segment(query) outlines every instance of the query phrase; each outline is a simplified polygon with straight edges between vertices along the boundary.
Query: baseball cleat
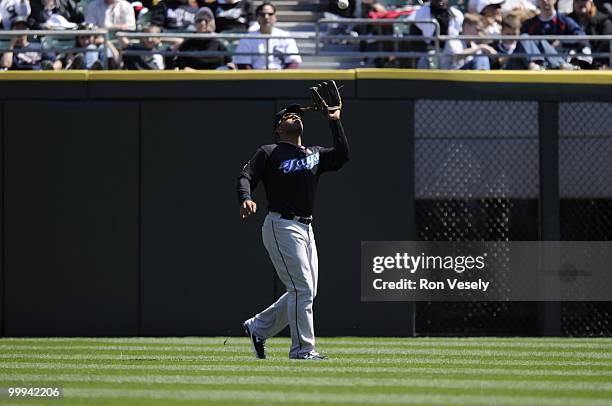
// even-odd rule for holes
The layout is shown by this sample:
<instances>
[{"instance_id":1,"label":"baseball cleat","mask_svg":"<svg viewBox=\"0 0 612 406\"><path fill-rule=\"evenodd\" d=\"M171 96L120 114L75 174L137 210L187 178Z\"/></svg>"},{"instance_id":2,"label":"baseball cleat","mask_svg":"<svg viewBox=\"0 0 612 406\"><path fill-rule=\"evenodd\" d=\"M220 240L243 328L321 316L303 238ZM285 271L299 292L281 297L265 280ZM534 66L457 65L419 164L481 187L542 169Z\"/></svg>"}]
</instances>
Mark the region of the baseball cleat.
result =
<instances>
[{"instance_id":1,"label":"baseball cleat","mask_svg":"<svg viewBox=\"0 0 612 406\"><path fill-rule=\"evenodd\" d=\"M265 346L265 339L261 339L251 332L249 328L246 323L243 323L243 326L247 335L248 335L250 340L252 349L254 353L258 359L266 359Z\"/></svg>"},{"instance_id":2,"label":"baseball cleat","mask_svg":"<svg viewBox=\"0 0 612 406\"><path fill-rule=\"evenodd\" d=\"M329 358L326 356L322 355L315 351L312 351L309 353L298 357L293 359L312 360L326 360Z\"/></svg>"}]
</instances>

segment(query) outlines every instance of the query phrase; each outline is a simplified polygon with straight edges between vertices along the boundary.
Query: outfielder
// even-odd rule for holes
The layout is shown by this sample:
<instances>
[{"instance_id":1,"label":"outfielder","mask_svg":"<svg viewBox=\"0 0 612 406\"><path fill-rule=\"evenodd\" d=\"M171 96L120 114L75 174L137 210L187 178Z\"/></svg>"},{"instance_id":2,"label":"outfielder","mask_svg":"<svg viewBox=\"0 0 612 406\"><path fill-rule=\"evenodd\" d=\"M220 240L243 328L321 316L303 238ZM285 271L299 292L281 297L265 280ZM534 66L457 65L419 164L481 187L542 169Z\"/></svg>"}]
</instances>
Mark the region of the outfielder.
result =
<instances>
[{"instance_id":1,"label":"outfielder","mask_svg":"<svg viewBox=\"0 0 612 406\"><path fill-rule=\"evenodd\" d=\"M315 350L315 340L312 305L317 290L318 270L317 250L311 224L316 188L320 175L325 172L339 170L349 159L349 148L340 120L340 114L342 105L337 86L332 80L311 88L314 110L320 111L328 118L333 136L333 148L324 148L319 146L303 147L301 138L304 112L310 109L293 104L275 114L274 128L279 141L275 144L260 146L240 174L238 180L238 193L241 217L245 218L256 212L256 203L252 200L251 192L262 180L265 188L269 211L262 228L263 242L279 277L287 290L274 304L243 323L257 358L265 358L265 340L277 334L289 324L292 340L288 358L297 359L326 359Z\"/></svg>"}]
</instances>

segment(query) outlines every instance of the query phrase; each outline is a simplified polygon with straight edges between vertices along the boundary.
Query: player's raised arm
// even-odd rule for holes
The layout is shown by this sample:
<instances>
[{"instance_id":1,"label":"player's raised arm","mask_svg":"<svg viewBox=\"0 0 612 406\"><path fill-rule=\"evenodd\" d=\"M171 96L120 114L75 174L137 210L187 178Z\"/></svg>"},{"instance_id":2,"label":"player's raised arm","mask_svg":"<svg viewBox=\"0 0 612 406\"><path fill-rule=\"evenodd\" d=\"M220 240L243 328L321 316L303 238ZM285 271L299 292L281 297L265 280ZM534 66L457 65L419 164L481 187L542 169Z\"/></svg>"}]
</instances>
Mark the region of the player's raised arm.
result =
<instances>
[{"instance_id":1,"label":"player's raised arm","mask_svg":"<svg viewBox=\"0 0 612 406\"><path fill-rule=\"evenodd\" d=\"M320 166L322 171L333 170L338 170L350 159L348 142L342 125L340 119L342 106L342 102L338 87L335 82L331 80L310 88L312 97L313 109L324 114L329 120L333 138L333 148L322 148L320 151Z\"/></svg>"},{"instance_id":2,"label":"player's raised arm","mask_svg":"<svg viewBox=\"0 0 612 406\"><path fill-rule=\"evenodd\" d=\"M330 119L330 123L333 139L333 147L331 152L324 151L322 152L324 157L321 159L328 159L324 156L329 153L330 154L331 168L338 171L350 158L350 153L347 139L341 122L339 117L340 115L340 110L335 111L337 112L329 114ZM338 118L332 118L337 115Z\"/></svg>"},{"instance_id":3,"label":"player's raised arm","mask_svg":"<svg viewBox=\"0 0 612 406\"><path fill-rule=\"evenodd\" d=\"M256 204L252 199L251 193L257 186L262 176L265 166L267 155L260 147L251 159L245 164L238 177L237 186L237 193L240 206L240 214L241 218L245 218L256 212Z\"/></svg>"}]
</instances>

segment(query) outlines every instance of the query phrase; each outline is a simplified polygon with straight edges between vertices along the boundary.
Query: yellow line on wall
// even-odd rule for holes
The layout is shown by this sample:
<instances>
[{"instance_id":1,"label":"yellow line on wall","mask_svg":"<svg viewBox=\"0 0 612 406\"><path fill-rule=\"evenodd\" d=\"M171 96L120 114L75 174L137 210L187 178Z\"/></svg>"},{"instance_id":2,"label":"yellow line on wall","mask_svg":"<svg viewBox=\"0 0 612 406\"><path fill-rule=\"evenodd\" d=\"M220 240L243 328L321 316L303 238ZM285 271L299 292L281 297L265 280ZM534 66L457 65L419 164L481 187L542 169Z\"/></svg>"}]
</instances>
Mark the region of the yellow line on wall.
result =
<instances>
[{"instance_id":1,"label":"yellow line on wall","mask_svg":"<svg viewBox=\"0 0 612 406\"><path fill-rule=\"evenodd\" d=\"M78 71L59 71L58 72L52 71L4 71L0 72L0 81L84 81L88 80L88 71Z\"/></svg>"},{"instance_id":2,"label":"yellow line on wall","mask_svg":"<svg viewBox=\"0 0 612 406\"><path fill-rule=\"evenodd\" d=\"M547 71L541 72L519 71L453 71L431 70L377 69L357 69L353 70L295 70L273 71L89 71L8 71L0 72L0 81L163 81L184 81L207 80L229 81L236 80L323 80L327 79L340 80L370 79L389 80L422 80L468 82L510 83L571 84L599 84L612 85L612 71Z\"/></svg>"},{"instance_id":3,"label":"yellow line on wall","mask_svg":"<svg viewBox=\"0 0 612 406\"><path fill-rule=\"evenodd\" d=\"M355 70L299 70L265 71L258 70L246 71L242 70L238 71L214 71L98 71L89 73L89 80L116 81L165 81L188 80L221 80L225 81L232 80L327 80L355 80Z\"/></svg>"},{"instance_id":4,"label":"yellow line on wall","mask_svg":"<svg viewBox=\"0 0 612 406\"><path fill-rule=\"evenodd\" d=\"M356 79L408 80L425 80L448 81L477 82L502 83L533 83L582 84L612 84L612 71L543 71L539 72L523 71L468 71L422 70L384 69L356 69Z\"/></svg>"}]
</instances>

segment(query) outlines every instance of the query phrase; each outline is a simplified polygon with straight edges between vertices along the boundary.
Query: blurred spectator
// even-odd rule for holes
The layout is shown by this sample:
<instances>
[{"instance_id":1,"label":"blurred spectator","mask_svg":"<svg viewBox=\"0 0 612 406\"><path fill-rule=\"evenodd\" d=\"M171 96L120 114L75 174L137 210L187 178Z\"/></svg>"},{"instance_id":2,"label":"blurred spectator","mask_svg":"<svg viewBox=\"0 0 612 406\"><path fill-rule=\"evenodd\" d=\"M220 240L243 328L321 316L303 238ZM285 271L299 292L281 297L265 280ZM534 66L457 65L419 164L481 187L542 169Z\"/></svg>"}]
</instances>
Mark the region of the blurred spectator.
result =
<instances>
[{"instance_id":1,"label":"blurred spectator","mask_svg":"<svg viewBox=\"0 0 612 406\"><path fill-rule=\"evenodd\" d=\"M505 15L511 12L524 12L528 11L535 12L537 9L537 0L507 0L502 3L502 14ZM479 0L468 0L466 10L466 12L473 13L478 13L478 6Z\"/></svg>"},{"instance_id":2,"label":"blurred spectator","mask_svg":"<svg viewBox=\"0 0 612 406\"><path fill-rule=\"evenodd\" d=\"M98 70L103 69L104 51L104 37L101 36L97 38L93 35L86 34L75 37L74 48L85 48L88 50L74 53L70 53L63 56L62 61L65 70L77 70L81 69L92 70ZM117 69L119 66L119 54L112 42L107 42L107 67L110 69ZM88 23L83 23L78 26L78 30L85 30L92 31L98 28Z\"/></svg>"},{"instance_id":3,"label":"blurred spectator","mask_svg":"<svg viewBox=\"0 0 612 406\"><path fill-rule=\"evenodd\" d=\"M161 0L153 9L151 12L150 24L151 24L161 27L166 30L181 31L195 31L194 20L198 8L193 7L188 0Z\"/></svg>"},{"instance_id":4,"label":"blurred spectator","mask_svg":"<svg viewBox=\"0 0 612 406\"><path fill-rule=\"evenodd\" d=\"M61 70L62 64L53 53L44 52L42 44L29 42L27 34L18 36L11 37L9 49L14 50L27 51L25 52L5 52L0 59L0 68L12 70ZM18 16L14 18L10 28L13 30L29 30L26 17Z\"/></svg>"},{"instance_id":5,"label":"blurred spectator","mask_svg":"<svg viewBox=\"0 0 612 406\"><path fill-rule=\"evenodd\" d=\"M573 0L573 12L568 16L576 21L587 35L612 35L612 20L605 14L599 11L592 0ZM590 41L591 51L594 53L607 53L611 52L610 45L610 41L595 41ZM593 61L593 68L603 68L609 66L609 57L596 57Z\"/></svg>"},{"instance_id":6,"label":"blurred spectator","mask_svg":"<svg viewBox=\"0 0 612 406\"><path fill-rule=\"evenodd\" d=\"M252 0L217 0L207 5L213 12L215 16L216 32L232 31L237 32L246 32L254 19Z\"/></svg>"},{"instance_id":7,"label":"blurred spectator","mask_svg":"<svg viewBox=\"0 0 612 406\"><path fill-rule=\"evenodd\" d=\"M362 17L366 17L370 12L382 12L387 11L383 4L377 0L362 0L361 4L362 12ZM351 2L353 1L349 1L349 6ZM356 3L356 7L359 8L357 4Z\"/></svg>"},{"instance_id":8,"label":"blurred spectator","mask_svg":"<svg viewBox=\"0 0 612 406\"><path fill-rule=\"evenodd\" d=\"M512 58L508 56L513 54L517 48L518 40L505 40L497 41L491 46L497 51L497 55L490 58L491 64L491 69L510 69L515 70L519 69L538 70L542 70L543 66L543 57L522 57ZM520 35L521 23L521 14L513 13L505 15L502 21L501 35L509 35L516 36ZM537 47L527 46L531 53L539 54L540 52ZM517 54L525 52L525 42L518 47ZM535 45L533 40L526 43Z\"/></svg>"},{"instance_id":9,"label":"blurred spectator","mask_svg":"<svg viewBox=\"0 0 612 406\"><path fill-rule=\"evenodd\" d=\"M417 20L426 20L435 19L438 23L440 27L440 34L443 35L455 36L459 35L462 30L464 16L458 9L449 5L448 0L431 0L431 2L424 5L414 13L412 19ZM435 26L430 23L416 23L411 25L410 31L410 35L431 37L436 34ZM410 46L412 51L425 53L432 44L431 40L413 41ZM429 68L431 64L429 58L421 57L417 63L417 67L424 69ZM442 49L445 45L442 41L440 45Z\"/></svg>"},{"instance_id":10,"label":"blurred spectator","mask_svg":"<svg viewBox=\"0 0 612 406\"><path fill-rule=\"evenodd\" d=\"M502 11L502 5L505 0L478 0L477 13L483 15L483 35L498 35L501 33Z\"/></svg>"},{"instance_id":11,"label":"blurred spectator","mask_svg":"<svg viewBox=\"0 0 612 406\"><path fill-rule=\"evenodd\" d=\"M135 30L136 27L134 11L132 6L127 0L93 0L88 5L85 11L85 21L98 27L113 30Z\"/></svg>"},{"instance_id":12,"label":"blurred spectator","mask_svg":"<svg viewBox=\"0 0 612 406\"><path fill-rule=\"evenodd\" d=\"M497 53L491 46L483 43L478 43L472 40L453 40L446 41L443 57L441 59L441 68L446 69L475 70L490 70L490 65L488 55L493 55ZM483 21L484 17L478 14L466 13L462 25L462 35L471 36L482 36L484 27Z\"/></svg>"},{"instance_id":13,"label":"blurred spectator","mask_svg":"<svg viewBox=\"0 0 612 406\"><path fill-rule=\"evenodd\" d=\"M612 16L612 0L595 0L594 4L595 4L598 10L609 16Z\"/></svg>"},{"instance_id":14,"label":"blurred spectator","mask_svg":"<svg viewBox=\"0 0 612 406\"><path fill-rule=\"evenodd\" d=\"M31 12L31 8L29 0L0 0L0 16L4 29L11 29L12 20L17 17L27 18Z\"/></svg>"},{"instance_id":15,"label":"blurred spectator","mask_svg":"<svg viewBox=\"0 0 612 406\"><path fill-rule=\"evenodd\" d=\"M150 24L150 9L144 5L142 1L130 1L133 8L136 22L137 30L141 27Z\"/></svg>"},{"instance_id":16,"label":"blurred spectator","mask_svg":"<svg viewBox=\"0 0 612 406\"><path fill-rule=\"evenodd\" d=\"M164 58L161 54L152 52L160 49L159 48L161 43L160 37L152 36L140 39L139 44L131 44L127 38L121 36L121 39L126 51L152 51L148 54L129 55L125 54L123 56L124 69L133 70L165 70L165 65ZM161 29L155 25L149 25L143 28L142 33L152 33L150 34L160 33Z\"/></svg>"},{"instance_id":17,"label":"blurred spectator","mask_svg":"<svg viewBox=\"0 0 612 406\"><path fill-rule=\"evenodd\" d=\"M529 39L529 36L524 34L524 39L518 40L503 40L492 44L493 48L497 51L497 55L490 58L492 69L521 70L534 70L536 71L548 69L574 69L573 65L566 63L564 59L557 54L557 52L547 40L535 40ZM522 20L522 12L518 11L509 14L504 17L502 21L502 35L520 35ZM527 54L531 56L511 56L509 55Z\"/></svg>"},{"instance_id":18,"label":"blurred spectator","mask_svg":"<svg viewBox=\"0 0 612 406\"><path fill-rule=\"evenodd\" d=\"M337 1L329 1L327 13L329 13L342 18L353 18L357 17L356 13L357 3L356 1L349 1L349 5L347 8L343 9L340 8ZM361 15L358 16L361 17Z\"/></svg>"},{"instance_id":19,"label":"blurred spectator","mask_svg":"<svg viewBox=\"0 0 612 406\"><path fill-rule=\"evenodd\" d=\"M29 19L29 24L32 29L43 29L66 28L68 29L75 28L77 24L84 22L84 17L77 3L73 0L31 0L31 6L32 10Z\"/></svg>"},{"instance_id":20,"label":"blurred spectator","mask_svg":"<svg viewBox=\"0 0 612 406\"><path fill-rule=\"evenodd\" d=\"M490 58L491 64L491 69L505 69L506 65L510 59L507 55L511 55L517 47L517 40L507 40L495 41L492 46L498 54ZM520 15L514 13L510 13L503 17L501 24L501 35L520 35L521 23L522 25ZM537 67L532 69L537 70Z\"/></svg>"},{"instance_id":21,"label":"blurred spectator","mask_svg":"<svg viewBox=\"0 0 612 406\"><path fill-rule=\"evenodd\" d=\"M502 5L502 14L505 15L511 12L526 13L534 13L530 16L536 15L537 9L536 0L506 0Z\"/></svg>"},{"instance_id":22,"label":"blurred spectator","mask_svg":"<svg viewBox=\"0 0 612 406\"><path fill-rule=\"evenodd\" d=\"M328 35L347 35L358 36L360 33L365 34L373 27L356 24L343 23L341 20L349 18L361 18L365 17L363 13L363 2L353 1L349 1L349 6L344 9L339 8L337 1L329 1L328 11L324 12L324 19L339 20L337 24L327 24L327 31Z\"/></svg>"},{"instance_id":23,"label":"blurred spectator","mask_svg":"<svg viewBox=\"0 0 612 406\"><path fill-rule=\"evenodd\" d=\"M384 2L389 6L388 10L380 1L362 1L361 7L362 13L365 13L364 17L375 19L394 19L408 20L413 19L415 11L419 9L419 6L412 6L409 1ZM399 36L412 35L415 30L410 24L406 25L400 24L396 25L388 24L370 24L366 26L360 24L346 34L353 36L363 35L382 36ZM419 47L419 45L411 42L397 42L392 40L382 41L378 41L373 45L367 41L360 41L360 50L366 52L370 51L377 52L412 52L414 46ZM373 59L374 66L382 68L391 67L414 67L414 62L413 58L396 58L394 55L389 57L378 57ZM359 15L359 5L356 5L356 14Z\"/></svg>"},{"instance_id":24,"label":"blurred spectator","mask_svg":"<svg viewBox=\"0 0 612 406\"><path fill-rule=\"evenodd\" d=\"M200 70L217 69L223 67L230 69L235 69L235 65L233 64L231 54L224 56L180 56L176 58L175 67L181 69L196 69ZM226 52L227 48L219 39L213 38L189 38L179 46L179 51L213 51ZM215 20L212 11L206 7L201 7L195 17L196 32L201 33L215 33Z\"/></svg>"},{"instance_id":25,"label":"blurred spectator","mask_svg":"<svg viewBox=\"0 0 612 406\"><path fill-rule=\"evenodd\" d=\"M556 0L539 0L540 14L524 22L522 26L521 32L530 35L586 35L578 23L571 18L555 10ZM563 44L557 40L550 42L555 50L560 51L570 50L582 53L590 54L590 49L588 41L571 41L564 40ZM586 57L578 57L577 59L586 63L592 62L592 58Z\"/></svg>"},{"instance_id":26,"label":"blurred spectator","mask_svg":"<svg viewBox=\"0 0 612 406\"><path fill-rule=\"evenodd\" d=\"M237 53L256 53L259 55L236 55L233 62L241 69L283 69L298 68L302 60L300 56L296 55L299 51L296 42L293 38L275 38L271 39L241 39L236 50ZM273 36L284 37L288 37L289 33L275 27L277 21L276 10L272 3L264 2L256 8L257 21L260 27L258 31L250 31L254 34L269 34ZM266 43L269 54L267 61L265 57L266 47Z\"/></svg>"},{"instance_id":27,"label":"blurred spectator","mask_svg":"<svg viewBox=\"0 0 612 406\"><path fill-rule=\"evenodd\" d=\"M541 11L539 15L525 21L522 26L522 32L531 35L584 35L584 33L578 24L574 20L563 14L555 12L556 0L539 0L539 7Z\"/></svg>"}]
</instances>

